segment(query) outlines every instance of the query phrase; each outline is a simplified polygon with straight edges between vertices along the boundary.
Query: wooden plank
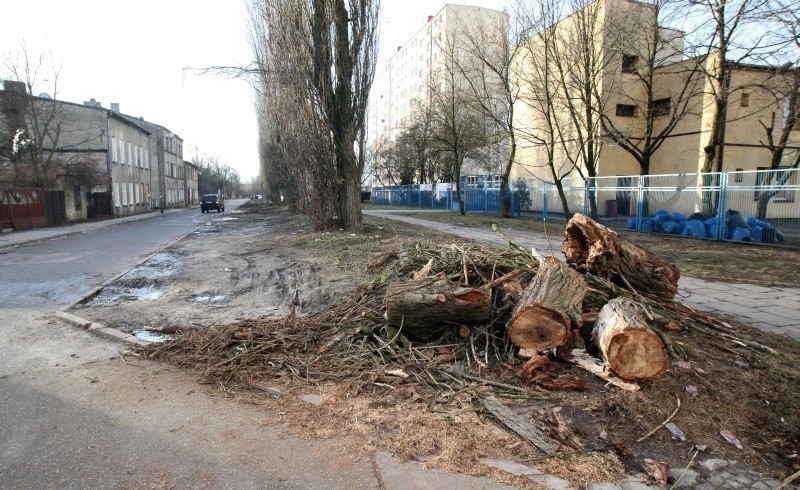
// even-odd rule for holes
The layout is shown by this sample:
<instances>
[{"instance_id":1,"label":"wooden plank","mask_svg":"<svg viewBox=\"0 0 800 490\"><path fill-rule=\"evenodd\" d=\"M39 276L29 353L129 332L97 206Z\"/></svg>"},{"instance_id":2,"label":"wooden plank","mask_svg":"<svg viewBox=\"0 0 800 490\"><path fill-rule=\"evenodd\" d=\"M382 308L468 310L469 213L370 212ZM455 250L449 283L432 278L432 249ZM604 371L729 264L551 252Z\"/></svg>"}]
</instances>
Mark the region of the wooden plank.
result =
<instances>
[{"instance_id":1,"label":"wooden plank","mask_svg":"<svg viewBox=\"0 0 800 490\"><path fill-rule=\"evenodd\" d=\"M548 436L538 427L533 423L519 416L493 397L484 399L484 407L509 429L516 433L542 451L547 454L553 454L559 447L559 442Z\"/></svg>"}]
</instances>

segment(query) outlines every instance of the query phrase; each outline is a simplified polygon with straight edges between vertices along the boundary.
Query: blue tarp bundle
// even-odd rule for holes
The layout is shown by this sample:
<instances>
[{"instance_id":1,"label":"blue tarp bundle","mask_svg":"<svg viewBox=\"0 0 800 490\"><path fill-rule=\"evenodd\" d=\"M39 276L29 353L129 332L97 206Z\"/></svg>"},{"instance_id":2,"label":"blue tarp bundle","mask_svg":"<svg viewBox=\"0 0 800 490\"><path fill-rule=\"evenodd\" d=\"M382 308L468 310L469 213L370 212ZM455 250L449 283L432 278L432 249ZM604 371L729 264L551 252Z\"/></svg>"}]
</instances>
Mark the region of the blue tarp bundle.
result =
<instances>
[{"instance_id":1,"label":"blue tarp bundle","mask_svg":"<svg viewBox=\"0 0 800 490\"><path fill-rule=\"evenodd\" d=\"M681 234L685 236L703 238L708 238L708 231L704 222L697 220L689 220L685 222L684 228Z\"/></svg>"},{"instance_id":2,"label":"blue tarp bundle","mask_svg":"<svg viewBox=\"0 0 800 490\"><path fill-rule=\"evenodd\" d=\"M683 222L677 222L669 221L671 222L666 222L662 224L661 228L664 233L679 235L683 232L685 226Z\"/></svg>"},{"instance_id":3,"label":"blue tarp bundle","mask_svg":"<svg viewBox=\"0 0 800 490\"><path fill-rule=\"evenodd\" d=\"M751 216L744 218L735 210L729 210L724 220L716 216L703 220L703 216L699 213L695 213L688 218L683 214L676 211L670 212L664 209L659 209L654 216L642 218L640 222L640 231L648 233L655 232L701 238L717 238L719 233L723 232L722 238L726 240L759 242L760 243L772 243L782 241L783 237L779 231L772 228L771 224ZM635 231L637 227L637 218L628 218L626 222L626 229Z\"/></svg>"}]
</instances>

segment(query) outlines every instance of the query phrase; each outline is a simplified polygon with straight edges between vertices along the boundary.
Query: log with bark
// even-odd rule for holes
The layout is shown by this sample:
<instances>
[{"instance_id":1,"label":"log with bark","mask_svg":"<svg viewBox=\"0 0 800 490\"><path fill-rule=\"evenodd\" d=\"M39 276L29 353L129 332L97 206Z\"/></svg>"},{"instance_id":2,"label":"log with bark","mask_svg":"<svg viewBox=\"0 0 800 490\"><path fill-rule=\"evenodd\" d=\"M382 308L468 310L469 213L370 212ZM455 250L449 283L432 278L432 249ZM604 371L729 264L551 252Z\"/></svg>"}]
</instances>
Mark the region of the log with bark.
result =
<instances>
[{"instance_id":1,"label":"log with bark","mask_svg":"<svg viewBox=\"0 0 800 490\"><path fill-rule=\"evenodd\" d=\"M387 286L386 299L386 313L389 324L395 327L402 327L402 331L423 339L428 339L439 331L439 327L449 325L453 326L489 323L492 313L491 292L484 290L460 287L458 284L438 276L392 282Z\"/></svg>"},{"instance_id":2,"label":"log with bark","mask_svg":"<svg viewBox=\"0 0 800 490\"><path fill-rule=\"evenodd\" d=\"M668 356L660 337L647 326L645 312L642 305L627 298L619 297L612 300L602 308L598 315L593 333L593 339L599 348L603 359L611 371L626 380L643 380L655 378L666 370L668 363Z\"/></svg>"},{"instance_id":3,"label":"log with bark","mask_svg":"<svg viewBox=\"0 0 800 490\"><path fill-rule=\"evenodd\" d=\"M581 311L582 303L587 291L587 286L583 277L573 269L553 257L547 257L542 260L536 277L521 295L508 326L509 336L515 345L530 352L540 352L568 343L574 330L581 325Z\"/></svg>"},{"instance_id":4,"label":"log with bark","mask_svg":"<svg viewBox=\"0 0 800 490\"><path fill-rule=\"evenodd\" d=\"M636 292L650 294L660 298L673 299L678 289L679 271L674 265L652 254L643 248L629 241L610 229L581 214L575 214L568 223L565 232L566 237L561 249L569 263L582 272L587 272L607 279L624 288L633 288Z\"/></svg>"}]
</instances>

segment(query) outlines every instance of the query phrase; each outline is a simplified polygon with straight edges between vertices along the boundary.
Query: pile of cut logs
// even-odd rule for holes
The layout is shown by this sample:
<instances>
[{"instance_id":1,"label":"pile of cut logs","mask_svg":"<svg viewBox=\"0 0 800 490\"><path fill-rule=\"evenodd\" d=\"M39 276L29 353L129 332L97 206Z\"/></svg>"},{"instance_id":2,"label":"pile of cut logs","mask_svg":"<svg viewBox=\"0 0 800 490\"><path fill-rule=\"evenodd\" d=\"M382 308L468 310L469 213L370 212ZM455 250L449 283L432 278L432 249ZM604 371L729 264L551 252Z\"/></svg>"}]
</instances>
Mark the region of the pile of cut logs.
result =
<instances>
[{"instance_id":1,"label":"pile of cut logs","mask_svg":"<svg viewBox=\"0 0 800 490\"><path fill-rule=\"evenodd\" d=\"M520 350L519 355L536 363L547 354L569 361L623 388L636 389L637 385L627 381L654 379L665 371L668 364L668 356L661 339L648 325L649 314L643 297L671 302L677 292L679 272L675 266L659 258L584 215L576 214L568 223L562 248L567 263L552 257L538 257L538 272L528 285L519 284L513 272L478 287L465 287L441 275L429 277L424 268L411 278L390 283L386 294L386 312L389 323L418 338L427 339L435 329L444 325L487 324L493 315L492 288L500 288L502 298L513 303L507 329L510 339ZM591 287L587 278L597 279L627 292L623 295L602 294L607 300L603 306L590 308L583 303ZM600 354L601 360L588 355L581 331L591 327L591 342Z\"/></svg>"}]
</instances>

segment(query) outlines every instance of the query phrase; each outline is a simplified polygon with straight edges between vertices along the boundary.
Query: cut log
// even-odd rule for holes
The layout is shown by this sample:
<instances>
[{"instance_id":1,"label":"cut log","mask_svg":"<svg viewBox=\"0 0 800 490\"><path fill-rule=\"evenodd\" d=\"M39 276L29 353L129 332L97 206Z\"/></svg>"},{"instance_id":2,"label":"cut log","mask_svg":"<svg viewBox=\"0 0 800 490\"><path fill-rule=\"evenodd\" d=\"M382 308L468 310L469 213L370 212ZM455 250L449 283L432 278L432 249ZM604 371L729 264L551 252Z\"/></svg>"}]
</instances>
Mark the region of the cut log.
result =
<instances>
[{"instance_id":1,"label":"cut log","mask_svg":"<svg viewBox=\"0 0 800 490\"><path fill-rule=\"evenodd\" d=\"M528 351L539 352L563 345L570 339L573 329L580 326L580 316L582 304L587 288L584 278L572 268L552 257L548 257L542 260L537 275L521 296L508 325L509 335L513 343L519 347Z\"/></svg>"},{"instance_id":2,"label":"cut log","mask_svg":"<svg viewBox=\"0 0 800 490\"><path fill-rule=\"evenodd\" d=\"M588 272L607 279L622 287L632 286L638 293L647 293L661 298L673 299L678 289L679 270L673 264L654 255L643 248L629 241L610 229L581 214L575 214L568 223L565 232L566 239L561 247L568 263L582 272Z\"/></svg>"},{"instance_id":3,"label":"cut log","mask_svg":"<svg viewBox=\"0 0 800 490\"><path fill-rule=\"evenodd\" d=\"M489 323L492 309L490 292L471 288L463 288L448 280L440 277L429 277L424 279L392 282L387 286L386 301L386 311L389 324L396 327L402 327L402 331L426 340L438 331L437 327L448 325L455 327L462 325Z\"/></svg>"},{"instance_id":4,"label":"cut log","mask_svg":"<svg viewBox=\"0 0 800 490\"><path fill-rule=\"evenodd\" d=\"M593 338L610 370L622 378L628 380L652 379L663 373L668 366L668 357L660 337L647 326L644 308L638 303L627 298L619 297L612 300L602 308L598 315L593 333Z\"/></svg>"}]
</instances>

